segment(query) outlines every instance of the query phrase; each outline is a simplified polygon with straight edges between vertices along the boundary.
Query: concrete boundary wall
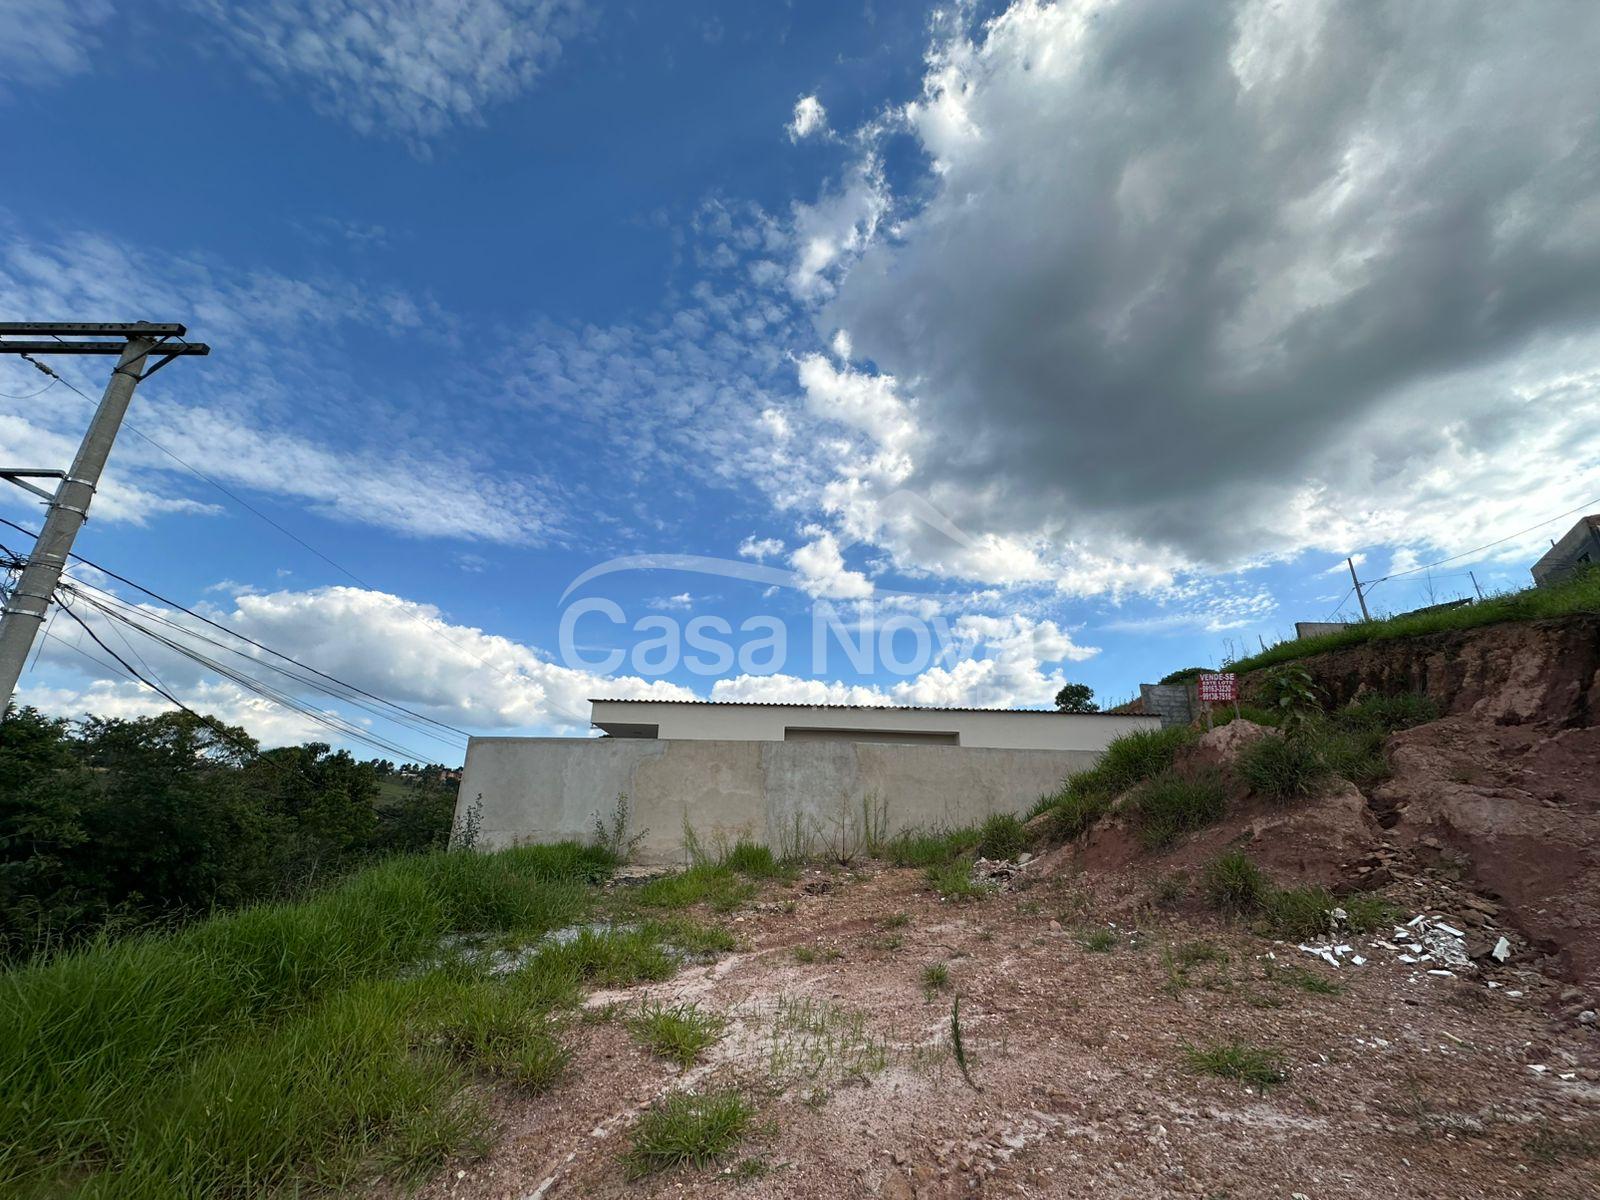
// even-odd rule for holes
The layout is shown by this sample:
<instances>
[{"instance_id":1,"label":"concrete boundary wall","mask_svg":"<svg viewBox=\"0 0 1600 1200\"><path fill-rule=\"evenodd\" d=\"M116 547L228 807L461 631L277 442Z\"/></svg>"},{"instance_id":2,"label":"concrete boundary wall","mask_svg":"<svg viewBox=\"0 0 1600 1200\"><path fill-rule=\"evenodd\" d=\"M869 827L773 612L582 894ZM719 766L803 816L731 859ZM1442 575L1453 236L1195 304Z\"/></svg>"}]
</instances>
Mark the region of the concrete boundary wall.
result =
<instances>
[{"instance_id":1,"label":"concrete boundary wall","mask_svg":"<svg viewBox=\"0 0 1600 1200\"><path fill-rule=\"evenodd\" d=\"M971 824L998 810L1022 815L1040 796L1055 791L1067 776L1095 765L1098 750L1022 750L830 741L799 742L548 738L474 738L470 740L457 808L458 823L476 805L479 848L493 849L521 843L591 838L596 815L608 820L621 793L629 796L631 833L647 832L636 853L642 863L677 863L683 859L686 821L707 845L744 837L764 842L777 851L818 851L874 833Z\"/></svg>"}]
</instances>

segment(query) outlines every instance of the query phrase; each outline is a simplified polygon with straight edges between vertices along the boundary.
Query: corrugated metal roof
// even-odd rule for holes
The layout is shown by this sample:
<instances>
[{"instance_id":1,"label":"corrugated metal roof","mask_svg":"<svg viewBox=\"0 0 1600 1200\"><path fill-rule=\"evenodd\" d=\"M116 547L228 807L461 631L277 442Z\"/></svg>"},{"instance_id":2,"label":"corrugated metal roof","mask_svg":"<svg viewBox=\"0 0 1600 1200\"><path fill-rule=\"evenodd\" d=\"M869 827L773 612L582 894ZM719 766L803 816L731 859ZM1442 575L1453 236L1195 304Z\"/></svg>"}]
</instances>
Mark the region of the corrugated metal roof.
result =
<instances>
[{"instance_id":1,"label":"corrugated metal roof","mask_svg":"<svg viewBox=\"0 0 1600 1200\"><path fill-rule=\"evenodd\" d=\"M810 709L841 710L974 713L981 712L1060 716L1110 716L1129 715L1107 712L1083 713L1064 713L1054 709L958 707L896 705L824 704L798 702L742 701L725 701L637 698L589 698L589 703L625 703L717 707L776 707Z\"/></svg>"}]
</instances>

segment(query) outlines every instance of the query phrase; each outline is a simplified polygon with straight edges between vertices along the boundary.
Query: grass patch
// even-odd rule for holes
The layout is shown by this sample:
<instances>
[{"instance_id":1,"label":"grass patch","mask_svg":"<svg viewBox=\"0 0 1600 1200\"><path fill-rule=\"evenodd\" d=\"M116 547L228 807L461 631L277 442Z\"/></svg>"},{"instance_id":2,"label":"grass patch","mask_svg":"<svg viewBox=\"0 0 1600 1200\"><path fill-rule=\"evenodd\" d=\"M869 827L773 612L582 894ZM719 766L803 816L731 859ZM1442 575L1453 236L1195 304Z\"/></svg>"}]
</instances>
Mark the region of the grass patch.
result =
<instances>
[{"instance_id":1,"label":"grass patch","mask_svg":"<svg viewBox=\"0 0 1600 1200\"><path fill-rule=\"evenodd\" d=\"M565 1072L571 1057L557 1037L547 1012L553 998L560 1003L576 996L564 988L547 988L536 968L521 987L482 980L417 985L417 991L425 993L415 1025L425 1032L426 1043L443 1050L452 1060L464 1066L473 1067L534 1092L549 1090Z\"/></svg>"},{"instance_id":2,"label":"grass patch","mask_svg":"<svg viewBox=\"0 0 1600 1200\"><path fill-rule=\"evenodd\" d=\"M1331 932L1330 915L1337 902L1330 892L1320 888L1299 888L1295 889L1272 889L1261 899L1262 924L1267 931L1289 940L1305 940L1326 936Z\"/></svg>"},{"instance_id":3,"label":"grass patch","mask_svg":"<svg viewBox=\"0 0 1600 1200\"><path fill-rule=\"evenodd\" d=\"M1163 875L1158 878L1152 890L1152 900L1158 907L1172 907L1178 904L1188 893L1190 885L1190 878L1187 872L1180 870Z\"/></svg>"},{"instance_id":4,"label":"grass patch","mask_svg":"<svg viewBox=\"0 0 1600 1200\"><path fill-rule=\"evenodd\" d=\"M1142 843L1151 850L1168 848L1185 833L1195 831L1219 821L1226 811L1227 801L1220 774L1214 770L1202 771L1191 778L1166 770L1138 786L1130 803L1134 826Z\"/></svg>"},{"instance_id":5,"label":"grass patch","mask_svg":"<svg viewBox=\"0 0 1600 1200\"><path fill-rule=\"evenodd\" d=\"M1235 916L1259 911L1271 889L1270 883L1256 865L1241 851L1229 851L1220 855L1206 867L1202 880L1202 889L1208 905L1219 912Z\"/></svg>"},{"instance_id":6,"label":"grass patch","mask_svg":"<svg viewBox=\"0 0 1600 1200\"><path fill-rule=\"evenodd\" d=\"M1226 964L1229 960L1229 955L1221 949L1206 941L1192 941L1174 948L1171 952L1172 961L1180 968L1186 970L1205 964Z\"/></svg>"},{"instance_id":7,"label":"grass patch","mask_svg":"<svg viewBox=\"0 0 1600 1200\"><path fill-rule=\"evenodd\" d=\"M1564 1165L1591 1161L1600 1158L1600 1126L1591 1125L1588 1129L1567 1130L1547 1128L1540 1129L1526 1144L1526 1151L1531 1158L1548 1165Z\"/></svg>"},{"instance_id":8,"label":"grass patch","mask_svg":"<svg viewBox=\"0 0 1600 1200\"><path fill-rule=\"evenodd\" d=\"M1441 712L1436 702L1424 695L1409 693L1389 695L1370 693L1335 713L1335 719L1344 727L1352 729L1374 728L1388 734L1440 719Z\"/></svg>"},{"instance_id":9,"label":"grass patch","mask_svg":"<svg viewBox=\"0 0 1600 1200\"><path fill-rule=\"evenodd\" d=\"M1213 707L1212 723L1214 728L1219 728L1237 720L1244 720L1267 727L1278 726L1283 714L1275 710L1262 706L1245 703L1239 703L1236 713L1234 705Z\"/></svg>"},{"instance_id":10,"label":"grass patch","mask_svg":"<svg viewBox=\"0 0 1600 1200\"><path fill-rule=\"evenodd\" d=\"M1262 737L1247 746L1238 756L1236 772L1255 794L1283 802L1310 795L1329 774L1329 767L1317 743L1320 739L1309 733L1304 737L1275 734Z\"/></svg>"},{"instance_id":11,"label":"grass patch","mask_svg":"<svg viewBox=\"0 0 1600 1200\"><path fill-rule=\"evenodd\" d=\"M1366 622L1327 635L1284 642L1265 651L1229 664L1228 670L1247 672L1355 645L1510 622L1600 613L1600 571L1588 571L1566 582L1551 587L1535 587L1491 597L1471 605L1437 612L1409 614Z\"/></svg>"},{"instance_id":12,"label":"grass patch","mask_svg":"<svg viewBox=\"0 0 1600 1200\"><path fill-rule=\"evenodd\" d=\"M804 1080L822 1089L837 1080L863 1081L888 1067L889 1045L868 1027L866 1012L807 997L781 996L777 998L768 1055L768 1073L781 1088L796 1080Z\"/></svg>"},{"instance_id":13,"label":"grass patch","mask_svg":"<svg viewBox=\"0 0 1600 1200\"><path fill-rule=\"evenodd\" d=\"M652 879L636 889L632 895L638 904L645 907L682 908L705 903L718 912L732 911L754 894L755 886L727 866L720 863L702 862L677 873Z\"/></svg>"},{"instance_id":14,"label":"grass patch","mask_svg":"<svg viewBox=\"0 0 1600 1200\"><path fill-rule=\"evenodd\" d=\"M844 958L844 952L836 947L825 947L797 946L792 953L796 961L806 965L838 961Z\"/></svg>"},{"instance_id":15,"label":"grass patch","mask_svg":"<svg viewBox=\"0 0 1600 1200\"><path fill-rule=\"evenodd\" d=\"M768 879L781 877L787 873L767 845L746 840L740 840L723 856L721 865L730 870L754 879Z\"/></svg>"},{"instance_id":16,"label":"grass patch","mask_svg":"<svg viewBox=\"0 0 1600 1200\"><path fill-rule=\"evenodd\" d=\"M1157 730L1139 731L1118 736L1109 743L1101 759L1089 774L1099 788L1113 796L1170 768L1179 749L1197 736L1186 727L1176 726Z\"/></svg>"},{"instance_id":17,"label":"grass patch","mask_svg":"<svg viewBox=\"0 0 1600 1200\"><path fill-rule=\"evenodd\" d=\"M654 1104L635 1125L623 1163L629 1177L638 1178L660 1171L688 1166L702 1168L712 1165L739 1144L756 1112L743 1095L731 1089L704 1093L675 1092Z\"/></svg>"},{"instance_id":18,"label":"grass patch","mask_svg":"<svg viewBox=\"0 0 1600 1200\"><path fill-rule=\"evenodd\" d=\"M885 930L895 930L904 928L910 925L911 919L909 912L901 911L880 920L879 927Z\"/></svg>"},{"instance_id":19,"label":"grass patch","mask_svg":"<svg viewBox=\"0 0 1600 1200\"><path fill-rule=\"evenodd\" d=\"M731 932L719 926L707 926L679 918L645 923L644 928L650 933L687 954L698 957L707 957L722 953L730 952L736 948L737 940Z\"/></svg>"},{"instance_id":20,"label":"grass patch","mask_svg":"<svg viewBox=\"0 0 1600 1200\"><path fill-rule=\"evenodd\" d=\"M677 960L663 948L657 932L648 926L630 930L582 930L575 939L543 951L540 956L541 969L566 974L580 981L603 987L623 987L639 982L663 980L674 974L678 965Z\"/></svg>"},{"instance_id":21,"label":"grass patch","mask_svg":"<svg viewBox=\"0 0 1600 1200\"><path fill-rule=\"evenodd\" d=\"M1342 908L1346 915L1345 926L1352 932L1370 933L1387 928L1399 914L1399 910L1381 897L1362 895L1338 898L1324 888L1272 889L1262 898L1263 925L1267 931L1287 939L1304 940L1326 935L1332 931L1331 913L1336 908Z\"/></svg>"},{"instance_id":22,"label":"grass patch","mask_svg":"<svg viewBox=\"0 0 1600 1200\"><path fill-rule=\"evenodd\" d=\"M971 862L961 859L953 862L927 868L924 876L929 887L944 899L958 902L973 901L984 898L989 890L987 886L971 879Z\"/></svg>"},{"instance_id":23,"label":"grass patch","mask_svg":"<svg viewBox=\"0 0 1600 1200\"><path fill-rule=\"evenodd\" d=\"M1050 813L1049 835L1055 840L1072 840L1082 835L1107 811L1112 800L1119 794L1170 769L1179 748L1193 740L1196 735L1184 726L1125 734L1111 740L1096 767L1069 777L1055 794L1043 798L1035 805L1032 814Z\"/></svg>"},{"instance_id":24,"label":"grass patch","mask_svg":"<svg viewBox=\"0 0 1600 1200\"><path fill-rule=\"evenodd\" d=\"M1174 997L1192 983L1191 972L1202 966L1213 966L1218 968L1208 980L1202 981L1208 986L1216 986L1225 981L1220 969L1230 961L1227 953L1205 941L1195 941L1166 949L1163 954L1163 964L1167 973L1167 981L1162 989Z\"/></svg>"},{"instance_id":25,"label":"grass patch","mask_svg":"<svg viewBox=\"0 0 1600 1200\"><path fill-rule=\"evenodd\" d=\"M1342 994L1342 987L1318 973L1297 965L1281 965L1268 961L1265 965L1265 975L1269 982L1291 987L1312 994L1329 996Z\"/></svg>"},{"instance_id":26,"label":"grass patch","mask_svg":"<svg viewBox=\"0 0 1600 1200\"><path fill-rule=\"evenodd\" d=\"M753 1182L770 1175L775 1168L765 1156L751 1156L740 1160L728 1172L731 1178L737 1182Z\"/></svg>"},{"instance_id":27,"label":"grass patch","mask_svg":"<svg viewBox=\"0 0 1600 1200\"><path fill-rule=\"evenodd\" d=\"M1321 758L1328 771L1366 789L1389 777L1390 769L1385 750L1388 734L1377 728L1348 730L1335 727L1327 732L1320 747Z\"/></svg>"},{"instance_id":28,"label":"grass patch","mask_svg":"<svg viewBox=\"0 0 1600 1200\"><path fill-rule=\"evenodd\" d=\"M536 1091L552 1085L567 1065L550 1013L577 1000L582 980L606 965L671 973L675 966L645 934L592 934L541 951L512 976L489 980L472 938L529 941L582 918L590 905L586 885L605 876L613 860L595 849L566 845L521 848L490 855L443 853L392 859L302 901L255 907L196 923L176 932L96 941L7 972L0 998L0 1191L160 1196L344 1189L378 1171L407 1175L480 1145L486 1118L470 1082L486 1074Z\"/></svg>"},{"instance_id":29,"label":"grass patch","mask_svg":"<svg viewBox=\"0 0 1600 1200\"><path fill-rule=\"evenodd\" d=\"M1089 932L1080 939L1080 945L1087 951L1101 953L1111 952L1118 944L1117 935L1111 930L1107 928L1101 928Z\"/></svg>"},{"instance_id":30,"label":"grass patch","mask_svg":"<svg viewBox=\"0 0 1600 1200\"><path fill-rule=\"evenodd\" d=\"M885 845L886 856L895 867L931 868L946 865L976 849L980 838L980 831L974 827L961 827L947 830L904 830Z\"/></svg>"},{"instance_id":31,"label":"grass patch","mask_svg":"<svg viewBox=\"0 0 1600 1200\"><path fill-rule=\"evenodd\" d=\"M1190 1070L1232 1080L1266 1089L1285 1082L1288 1078L1281 1052L1234 1041L1203 1047L1184 1044L1182 1048L1186 1063Z\"/></svg>"},{"instance_id":32,"label":"grass patch","mask_svg":"<svg viewBox=\"0 0 1600 1200\"><path fill-rule=\"evenodd\" d=\"M922 987L926 998L930 1000L938 993L944 990L949 984L949 970L947 964L940 962L927 964L923 969L921 977Z\"/></svg>"},{"instance_id":33,"label":"grass patch","mask_svg":"<svg viewBox=\"0 0 1600 1200\"><path fill-rule=\"evenodd\" d=\"M969 1056L966 1047L960 1019L960 998L958 994L953 999L949 1029L953 1056L966 1082L976 1089L976 1085L971 1077Z\"/></svg>"},{"instance_id":34,"label":"grass patch","mask_svg":"<svg viewBox=\"0 0 1600 1200\"><path fill-rule=\"evenodd\" d=\"M993 860L1011 860L1027 848L1028 836L1021 820L1013 813L993 813L980 826L976 849L977 855Z\"/></svg>"},{"instance_id":35,"label":"grass patch","mask_svg":"<svg viewBox=\"0 0 1600 1200\"><path fill-rule=\"evenodd\" d=\"M1401 914L1395 906L1380 896L1361 894L1340 898L1323 888L1313 887L1289 889L1275 888L1256 864L1240 851L1229 851L1217 857L1205 869L1202 885L1208 906L1229 916L1260 914L1260 931L1290 940L1310 940L1333 932L1331 913L1337 907L1345 912L1344 929L1357 933L1371 933L1384 929Z\"/></svg>"},{"instance_id":36,"label":"grass patch","mask_svg":"<svg viewBox=\"0 0 1600 1200\"><path fill-rule=\"evenodd\" d=\"M1051 814L1049 832L1052 838L1059 841L1071 841L1083 835L1109 809L1110 797L1086 784L1076 785L1070 783L1056 798L1048 810Z\"/></svg>"},{"instance_id":37,"label":"grass patch","mask_svg":"<svg viewBox=\"0 0 1600 1200\"><path fill-rule=\"evenodd\" d=\"M667 1007L657 1004L645 1004L638 1013L627 1021L628 1028L637 1041L684 1068L691 1066L705 1050L720 1040L726 1028L726 1021L720 1016L701 1010L697 1004L690 1003Z\"/></svg>"}]
</instances>

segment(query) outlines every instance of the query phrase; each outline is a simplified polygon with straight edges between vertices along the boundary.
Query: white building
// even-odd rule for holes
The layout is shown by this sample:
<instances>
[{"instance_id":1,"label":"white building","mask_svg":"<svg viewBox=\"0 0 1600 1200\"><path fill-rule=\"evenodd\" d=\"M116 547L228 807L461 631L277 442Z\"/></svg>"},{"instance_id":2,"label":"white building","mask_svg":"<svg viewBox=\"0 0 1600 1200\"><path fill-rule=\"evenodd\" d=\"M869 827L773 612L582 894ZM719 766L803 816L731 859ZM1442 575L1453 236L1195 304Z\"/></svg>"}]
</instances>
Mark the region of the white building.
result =
<instances>
[{"instance_id":1,"label":"white building","mask_svg":"<svg viewBox=\"0 0 1600 1200\"><path fill-rule=\"evenodd\" d=\"M794 741L839 741L1035 750L1102 750L1112 737L1149 726L1149 718L1134 715L1072 714L1046 710L826 705L757 702L591 699L593 726L611 737L673 740Z\"/></svg>"},{"instance_id":2,"label":"white building","mask_svg":"<svg viewBox=\"0 0 1600 1200\"><path fill-rule=\"evenodd\" d=\"M1056 792L1068 776L1093 766L1113 737L1161 727L1159 717L987 709L874 707L601 699L592 701L592 722L606 737L471 738L458 800L458 821L474 810L482 847L589 837L625 797L642 862L680 861L687 827L706 846L752 838L785 853L802 852L804 845L858 845L905 830L967 826L995 812L1023 813L1042 795Z\"/></svg>"}]
</instances>

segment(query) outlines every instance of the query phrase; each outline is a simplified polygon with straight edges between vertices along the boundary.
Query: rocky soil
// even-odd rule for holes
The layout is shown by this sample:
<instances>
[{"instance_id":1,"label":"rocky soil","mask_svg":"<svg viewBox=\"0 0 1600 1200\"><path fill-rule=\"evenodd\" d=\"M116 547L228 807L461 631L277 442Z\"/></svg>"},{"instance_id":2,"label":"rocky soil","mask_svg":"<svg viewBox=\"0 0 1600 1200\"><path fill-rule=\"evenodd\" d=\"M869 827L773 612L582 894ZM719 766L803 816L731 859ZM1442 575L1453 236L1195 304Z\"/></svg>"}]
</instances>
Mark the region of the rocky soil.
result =
<instances>
[{"instance_id":1,"label":"rocky soil","mask_svg":"<svg viewBox=\"0 0 1600 1200\"><path fill-rule=\"evenodd\" d=\"M576 1027L573 1071L553 1096L498 1099L506 1136L486 1160L458 1164L422 1192L430 1198L603 1196L942 1197L964 1196L1451 1197L1587 1197L1600 1179L1600 1038L1591 1024L1559 1015L1578 993L1538 969L1538 956L1517 937L1508 963L1485 958L1446 977L1366 938L1350 938L1367 962L1339 967L1206 913L1192 897L1159 906L1151 897L1169 862L1081 872L1070 849L1030 862L1006 890L969 904L940 901L916 872L876 866L774 886L732 922L743 943L737 952L659 984L590 997L591 1023ZM628 1182L618 1160L636 1115L669 1089L717 1084L740 1087L758 1103L757 1130L720 1170L684 1171ZM729 1018L729 1031L701 1064L682 1072L633 1043L617 1018L646 999L700 1004ZM1385 893L1407 910L1456 922L1461 931L1498 930L1495 902L1398 852L1385 860ZM1267 1090L1191 1070L1184 1050L1235 1041L1281 1053L1288 1080ZM958 992L973 1083L964 1080L950 1052L951 999ZM921 973L933 961L949 964L948 987L926 992ZM1338 988L1332 995L1306 990L1307 976ZM1115 939L1108 950L1089 949L1098 930Z\"/></svg>"}]
</instances>

